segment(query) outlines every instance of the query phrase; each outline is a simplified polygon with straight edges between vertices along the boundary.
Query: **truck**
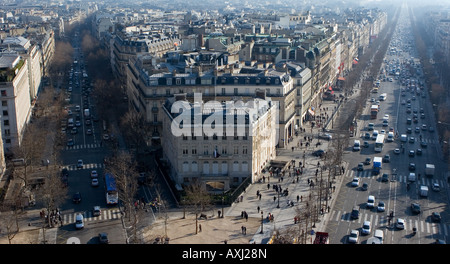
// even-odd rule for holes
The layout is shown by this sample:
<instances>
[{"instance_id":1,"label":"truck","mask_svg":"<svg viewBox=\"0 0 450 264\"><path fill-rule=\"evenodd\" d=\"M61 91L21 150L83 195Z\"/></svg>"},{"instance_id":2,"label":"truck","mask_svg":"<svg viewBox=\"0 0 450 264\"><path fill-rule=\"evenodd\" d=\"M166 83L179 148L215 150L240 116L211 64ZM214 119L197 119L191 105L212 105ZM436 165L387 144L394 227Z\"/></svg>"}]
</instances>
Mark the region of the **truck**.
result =
<instances>
[{"instance_id":1,"label":"truck","mask_svg":"<svg viewBox=\"0 0 450 264\"><path fill-rule=\"evenodd\" d=\"M371 108L370 112L371 114L371 119L376 119L377 117L378 112L379 110L379 106L377 105L372 105Z\"/></svg>"},{"instance_id":2,"label":"truck","mask_svg":"<svg viewBox=\"0 0 450 264\"><path fill-rule=\"evenodd\" d=\"M382 166L382 157L374 157L373 160L373 168L372 172L374 175L378 175L380 173Z\"/></svg>"},{"instance_id":3,"label":"truck","mask_svg":"<svg viewBox=\"0 0 450 264\"><path fill-rule=\"evenodd\" d=\"M313 244L328 244L329 242L329 234L325 232L316 232L315 238Z\"/></svg>"},{"instance_id":4,"label":"truck","mask_svg":"<svg viewBox=\"0 0 450 264\"><path fill-rule=\"evenodd\" d=\"M433 164L426 164L425 167L425 175L431 177L435 176L434 175L435 169L435 165Z\"/></svg>"},{"instance_id":5,"label":"truck","mask_svg":"<svg viewBox=\"0 0 450 264\"><path fill-rule=\"evenodd\" d=\"M421 186L420 187L420 196L423 197L427 197L428 195L428 187L423 185Z\"/></svg>"}]
</instances>

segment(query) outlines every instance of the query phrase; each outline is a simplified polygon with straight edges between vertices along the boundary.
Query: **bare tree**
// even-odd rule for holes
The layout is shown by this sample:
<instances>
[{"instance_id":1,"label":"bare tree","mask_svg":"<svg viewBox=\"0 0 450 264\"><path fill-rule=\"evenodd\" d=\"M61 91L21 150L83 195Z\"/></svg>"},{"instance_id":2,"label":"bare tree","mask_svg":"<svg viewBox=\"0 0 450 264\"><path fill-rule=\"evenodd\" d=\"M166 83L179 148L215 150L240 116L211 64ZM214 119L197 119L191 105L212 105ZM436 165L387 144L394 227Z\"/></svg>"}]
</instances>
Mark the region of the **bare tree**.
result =
<instances>
[{"instance_id":1,"label":"bare tree","mask_svg":"<svg viewBox=\"0 0 450 264\"><path fill-rule=\"evenodd\" d=\"M136 197L138 189L138 173L136 169L136 164L131 154L125 151L120 151L115 153L113 157L108 160L106 168L106 171L113 174L115 178L119 196L119 200L123 202L126 209L126 213L129 222L132 235L132 242L136 243L138 242L137 231L137 225L139 221L139 211L136 205Z\"/></svg>"},{"instance_id":2,"label":"bare tree","mask_svg":"<svg viewBox=\"0 0 450 264\"><path fill-rule=\"evenodd\" d=\"M206 186L200 182L196 181L189 185L184 188L186 194L185 199L186 203L195 215L195 227L196 225L195 233L198 234L198 221L199 217L207 208L211 203L211 198L210 194L206 191Z\"/></svg>"},{"instance_id":3,"label":"bare tree","mask_svg":"<svg viewBox=\"0 0 450 264\"><path fill-rule=\"evenodd\" d=\"M136 156L140 152L141 148L146 146L146 140L150 135L151 131L148 126L142 113L138 113L132 109L131 109L122 117L121 122L122 126L126 139L133 144L136 148Z\"/></svg>"}]
</instances>

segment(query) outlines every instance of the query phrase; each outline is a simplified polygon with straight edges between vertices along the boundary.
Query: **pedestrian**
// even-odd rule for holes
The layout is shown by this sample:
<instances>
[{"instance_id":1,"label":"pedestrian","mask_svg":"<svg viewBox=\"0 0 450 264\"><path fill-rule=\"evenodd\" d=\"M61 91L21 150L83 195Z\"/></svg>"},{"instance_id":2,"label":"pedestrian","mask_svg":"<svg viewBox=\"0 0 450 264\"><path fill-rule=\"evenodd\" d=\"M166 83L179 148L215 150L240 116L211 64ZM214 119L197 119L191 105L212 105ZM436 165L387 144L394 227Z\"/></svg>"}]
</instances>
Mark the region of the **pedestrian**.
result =
<instances>
[{"instance_id":1,"label":"pedestrian","mask_svg":"<svg viewBox=\"0 0 450 264\"><path fill-rule=\"evenodd\" d=\"M270 188L270 183L268 183L267 185L268 191Z\"/></svg>"},{"instance_id":2,"label":"pedestrian","mask_svg":"<svg viewBox=\"0 0 450 264\"><path fill-rule=\"evenodd\" d=\"M275 195L273 198L274 202L276 202L276 198L277 199Z\"/></svg>"},{"instance_id":3,"label":"pedestrian","mask_svg":"<svg viewBox=\"0 0 450 264\"><path fill-rule=\"evenodd\" d=\"M298 194L297 196L296 199L297 197L297 201L298 203L300 198Z\"/></svg>"},{"instance_id":4,"label":"pedestrian","mask_svg":"<svg viewBox=\"0 0 450 264\"><path fill-rule=\"evenodd\" d=\"M258 205L257 210L258 214L260 211L260 207Z\"/></svg>"},{"instance_id":5,"label":"pedestrian","mask_svg":"<svg viewBox=\"0 0 450 264\"><path fill-rule=\"evenodd\" d=\"M200 223L199 226L199 232L202 232L202 227Z\"/></svg>"}]
</instances>

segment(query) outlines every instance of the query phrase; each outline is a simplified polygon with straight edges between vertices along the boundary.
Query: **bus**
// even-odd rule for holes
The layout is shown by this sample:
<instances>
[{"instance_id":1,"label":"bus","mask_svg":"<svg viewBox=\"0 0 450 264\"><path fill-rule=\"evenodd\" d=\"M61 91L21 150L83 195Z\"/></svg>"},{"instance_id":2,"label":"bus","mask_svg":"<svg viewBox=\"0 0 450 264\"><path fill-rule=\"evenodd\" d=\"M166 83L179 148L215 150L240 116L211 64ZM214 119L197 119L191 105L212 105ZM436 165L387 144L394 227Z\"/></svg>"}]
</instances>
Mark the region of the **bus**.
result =
<instances>
[{"instance_id":1,"label":"bus","mask_svg":"<svg viewBox=\"0 0 450 264\"><path fill-rule=\"evenodd\" d=\"M374 148L375 152L381 152L383 149L384 144L385 140L385 135L383 134L379 134L376 139Z\"/></svg>"},{"instance_id":2,"label":"bus","mask_svg":"<svg viewBox=\"0 0 450 264\"><path fill-rule=\"evenodd\" d=\"M113 175L109 173L105 173L105 183L106 201L107 205L114 205L118 204L118 192L115 179Z\"/></svg>"}]
</instances>

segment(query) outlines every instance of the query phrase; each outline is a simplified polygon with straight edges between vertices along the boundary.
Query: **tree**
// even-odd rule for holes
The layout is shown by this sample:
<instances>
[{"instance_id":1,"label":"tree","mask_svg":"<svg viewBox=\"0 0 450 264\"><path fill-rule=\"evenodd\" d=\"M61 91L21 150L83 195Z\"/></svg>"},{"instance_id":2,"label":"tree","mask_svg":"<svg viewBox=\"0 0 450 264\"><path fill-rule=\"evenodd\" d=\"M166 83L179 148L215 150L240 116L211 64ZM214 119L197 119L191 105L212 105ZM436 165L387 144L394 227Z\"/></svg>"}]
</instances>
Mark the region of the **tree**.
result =
<instances>
[{"instance_id":1,"label":"tree","mask_svg":"<svg viewBox=\"0 0 450 264\"><path fill-rule=\"evenodd\" d=\"M136 197L138 189L138 173L136 169L136 164L131 154L126 151L119 151L114 154L113 157L108 160L105 170L114 175L116 182L116 186L118 190L119 199L124 205L130 226L130 228L132 235L132 242L137 243L137 225L139 221L139 211L136 205Z\"/></svg>"},{"instance_id":2,"label":"tree","mask_svg":"<svg viewBox=\"0 0 450 264\"><path fill-rule=\"evenodd\" d=\"M195 233L198 234L198 219L202 212L206 210L211 203L211 196L207 191L205 185L198 181L195 181L188 185L184 188L185 192L185 201L186 203L195 215L195 227L196 225Z\"/></svg>"},{"instance_id":3,"label":"tree","mask_svg":"<svg viewBox=\"0 0 450 264\"><path fill-rule=\"evenodd\" d=\"M136 156L142 148L146 146L146 140L150 135L151 131L148 126L142 113L138 113L132 109L129 109L127 113L121 118L121 127L123 128L126 139L133 144L136 148Z\"/></svg>"}]
</instances>

